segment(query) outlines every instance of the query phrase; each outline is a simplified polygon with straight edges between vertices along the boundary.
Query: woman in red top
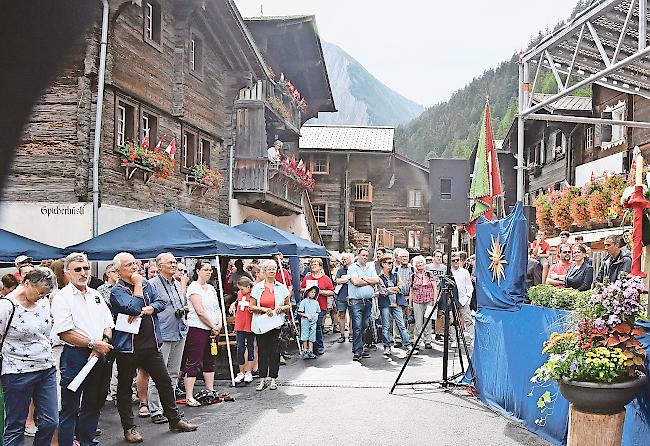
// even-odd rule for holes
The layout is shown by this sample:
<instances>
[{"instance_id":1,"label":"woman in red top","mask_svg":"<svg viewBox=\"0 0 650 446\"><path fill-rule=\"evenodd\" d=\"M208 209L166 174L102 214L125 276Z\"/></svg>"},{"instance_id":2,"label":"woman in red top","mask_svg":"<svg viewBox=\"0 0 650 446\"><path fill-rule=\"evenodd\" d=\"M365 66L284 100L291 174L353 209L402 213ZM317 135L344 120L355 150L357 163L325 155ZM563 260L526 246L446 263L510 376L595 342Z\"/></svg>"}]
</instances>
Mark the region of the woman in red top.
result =
<instances>
[{"instance_id":1,"label":"woman in red top","mask_svg":"<svg viewBox=\"0 0 650 446\"><path fill-rule=\"evenodd\" d=\"M252 369L255 358L255 350L254 346L255 336L251 329L252 315L250 308L251 299L250 296L253 283L248 277L242 276L237 283L238 291L236 301L231 304L230 309L230 313L235 315L235 326L237 345L237 351L239 367L239 372L235 379L235 383L238 384L242 382L249 383L253 381ZM248 361L246 361L245 354L246 350L248 353Z\"/></svg>"},{"instance_id":2,"label":"woman in red top","mask_svg":"<svg viewBox=\"0 0 650 446\"><path fill-rule=\"evenodd\" d=\"M326 275L323 269L323 261L319 258L312 258L310 262L311 273L306 275L301 284L301 294L304 293L305 289L310 287L307 281L317 281L317 285L319 289L318 299L320 310L318 317L316 331L315 354L322 355L325 351L323 339L323 322L328 310L328 296L334 296L334 288L332 280Z\"/></svg>"},{"instance_id":3,"label":"woman in red top","mask_svg":"<svg viewBox=\"0 0 650 446\"><path fill-rule=\"evenodd\" d=\"M544 229L539 229L536 234L536 240L532 242L532 257L537 259L542 266L542 283L545 283L548 275L550 264L551 257L550 254L550 247L549 243L545 241L546 233Z\"/></svg>"}]
</instances>

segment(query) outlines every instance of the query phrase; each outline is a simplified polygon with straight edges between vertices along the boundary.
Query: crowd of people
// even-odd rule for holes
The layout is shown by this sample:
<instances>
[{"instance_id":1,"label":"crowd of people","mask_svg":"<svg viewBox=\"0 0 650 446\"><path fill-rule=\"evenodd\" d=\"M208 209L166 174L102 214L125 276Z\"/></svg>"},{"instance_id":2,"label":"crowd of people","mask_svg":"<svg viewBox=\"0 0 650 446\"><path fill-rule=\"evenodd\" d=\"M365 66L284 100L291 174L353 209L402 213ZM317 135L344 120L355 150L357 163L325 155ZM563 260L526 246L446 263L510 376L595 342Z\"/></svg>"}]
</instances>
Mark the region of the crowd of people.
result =
<instances>
[{"instance_id":1,"label":"crowd of people","mask_svg":"<svg viewBox=\"0 0 650 446\"><path fill-rule=\"evenodd\" d=\"M223 273L223 297L216 288L220 273L211 260L179 261L171 252L164 252L145 264L126 251L118 254L105 269L102 282L91 275L91 265L84 253L72 253L63 259L44 261L38 267L26 255L16 258L16 273L3 276L0 306L0 333L2 337L2 379L6 408L5 445L22 445L24 435L34 435L34 445L95 445L101 408L108 400L116 404L127 443L143 442L134 422L133 401L139 402L137 415L158 424L167 424L172 432L189 432L198 428L184 419L179 404L193 407L233 398L215 389L215 361L224 326L223 309L233 318L239 371L234 383L245 385L259 378L255 390L277 390L280 365L289 358L290 341L301 341L302 359L312 360L326 353L324 335L330 331L339 334L336 343L350 342L353 361L367 359L381 342L386 356L393 355L396 346L418 354L415 338L424 329L423 347L430 350L434 341L441 341L439 322L425 324L429 312L439 298L441 284L446 268L442 251L429 258L418 256L411 259L407 250L377 251L372 258L369 249L361 249L355 255L346 252L339 258L310 258L302 272L295 299L292 276L281 253L267 260L231 261ZM467 339L473 339L473 317L470 308L474 282L466 268L467 256L461 251L450 255L452 274L458 290L457 299ZM79 386L76 380L90 359L94 364ZM203 389L196 391L196 378L203 378ZM442 301L437 310L445 310Z\"/></svg>"},{"instance_id":2,"label":"crowd of people","mask_svg":"<svg viewBox=\"0 0 650 446\"><path fill-rule=\"evenodd\" d=\"M570 288L582 291L590 290L596 283L601 283L605 280L612 282L618 279L621 273L630 273L632 260L625 236L607 235L603 243L607 256L603 259L597 272L594 269L591 248L585 244L582 235L575 235L575 243L568 243L571 235L568 231L562 231L559 236L560 242L557 247L552 247L546 240L546 232L541 229L537 231L536 238L529 246L529 251L526 281L528 288L535 285L545 284L560 288Z\"/></svg>"}]
</instances>

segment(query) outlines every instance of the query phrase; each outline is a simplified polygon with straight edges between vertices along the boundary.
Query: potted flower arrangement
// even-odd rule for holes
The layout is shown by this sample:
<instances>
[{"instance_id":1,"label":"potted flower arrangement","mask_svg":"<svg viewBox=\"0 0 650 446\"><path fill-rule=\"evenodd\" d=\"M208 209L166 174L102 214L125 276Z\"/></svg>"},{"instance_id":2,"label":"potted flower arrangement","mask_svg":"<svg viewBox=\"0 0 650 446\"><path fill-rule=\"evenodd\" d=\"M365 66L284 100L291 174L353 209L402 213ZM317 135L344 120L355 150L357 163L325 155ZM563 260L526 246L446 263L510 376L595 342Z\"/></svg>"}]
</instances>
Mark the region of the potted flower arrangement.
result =
<instances>
[{"instance_id":1,"label":"potted flower arrangement","mask_svg":"<svg viewBox=\"0 0 650 446\"><path fill-rule=\"evenodd\" d=\"M608 212L610 204L610 195L601 182L590 182L585 185L582 193L588 197L588 207L590 216L593 221L597 223L606 223L608 218Z\"/></svg>"},{"instance_id":2,"label":"potted flower arrangement","mask_svg":"<svg viewBox=\"0 0 650 446\"><path fill-rule=\"evenodd\" d=\"M297 186L305 189L309 192L313 191L315 187L315 181L312 175L311 171L307 170L303 161L296 162L294 155L289 160L288 158L282 163L281 170L282 174L293 180Z\"/></svg>"},{"instance_id":3,"label":"potted flower arrangement","mask_svg":"<svg viewBox=\"0 0 650 446\"><path fill-rule=\"evenodd\" d=\"M216 172L203 164L195 164L188 175L188 181L192 181L212 189L217 190L223 187L224 181L222 174L220 172Z\"/></svg>"},{"instance_id":4,"label":"potted flower arrangement","mask_svg":"<svg viewBox=\"0 0 650 446\"><path fill-rule=\"evenodd\" d=\"M580 193L579 188L573 187L568 187L559 193L551 205L551 212L555 226L556 227L562 230L570 230L573 224L573 217L571 213L571 203Z\"/></svg>"},{"instance_id":5,"label":"potted flower arrangement","mask_svg":"<svg viewBox=\"0 0 650 446\"><path fill-rule=\"evenodd\" d=\"M121 165L126 166L132 163L150 169L158 177L163 178L167 178L172 175L174 168L174 161L167 152L156 147L150 150L146 141L141 144L135 141L128 141L117 147L116 151L121 155Z\"/></svg>"},{"instance_id":6,"label":"potted flower arrangement","mask_svg":"<svg viewBox=\"0 0 650 446\"><path fill-rule=\"evenodd\" d=\"M585 412L608 414L620 412L636 396L647 380L644 367L646 354L636 336L643 335L643 329L635 326L635 321L642 317L643 307L639 299L645 287L639 277L621 278L610 284L598 285L590 298L577 308L575 321L570 329L561 334L553 333L545 344L542 353L549 354L549 358L536 372L530 381L537 384L544 384L553 380L558 382L560 393L578 409ZM547 390L538 400L538 406L544 413L555 399Z\"/></svg>"},{"instance_id":7,"label":"potted flower arrangement","mask_svg":"<svg viewBox=\"0 0 650 446\"><path fill-rule=\"evenodd\" d=\"M581 228L586 228L591 224L590 215L588 205L588 198L581 193L571 201L570 208L571 215L573 219L573 223L576 227Z\"/></svg>"},{"instance_id":8,"label":"potted flower arrangement","mask_svg":"<svg viewBox=\"0 0 650 446\"><path fill-rule=\"evenodd\" d=\"M553 231L554 227L554 223L553 219L551 202L551 198L550 194L543 194L536 197L534 203L536 210L536 217L537 223L540 228Z\"/></svg>"}]
</instances>

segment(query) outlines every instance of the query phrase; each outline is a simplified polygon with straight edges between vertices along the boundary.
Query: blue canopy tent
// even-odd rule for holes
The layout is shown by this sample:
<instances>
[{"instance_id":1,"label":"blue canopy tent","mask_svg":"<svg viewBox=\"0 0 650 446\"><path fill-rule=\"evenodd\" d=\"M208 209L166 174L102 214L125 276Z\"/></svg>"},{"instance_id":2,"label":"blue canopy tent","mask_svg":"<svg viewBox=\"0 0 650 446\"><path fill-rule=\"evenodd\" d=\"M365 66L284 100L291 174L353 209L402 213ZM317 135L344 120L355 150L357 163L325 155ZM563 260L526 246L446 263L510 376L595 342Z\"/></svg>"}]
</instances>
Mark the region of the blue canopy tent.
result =
<instances>
[{"instance_id":1,"label":"blue canopy tent","mask_svg":"<svg viewBox=\"0 0 650 446\"><path fill-rule=\"evenodd\" d=\"M276 243L278 251L289 258L289 263L294 284L300 281L299 257L329 257L326 248L296 235L256 220L235 226L235 228L266 240L271 240ZM294 296L297 303L300 299L299 290L300 286L294 286Z\"/></svg>"},{"instance_id":2,"label":"blue canopy tent","mask_svg":"<svg viewBox=\"0 0 650 446\"><path fill-rule=\"evenodd\" d=\"M37 260L50 259L57 259L63 257L63 251L59 248L35 241L28 238L0 228L0 262L7 263L14 263L15 258L20 255L25 255Z\"/></svg>"},{"instance_id":3,"label":"blue canopy tent","mask_svg":"<svg viewBox=\"0 0 650 446\"><path fill-rule=\"evenodd\" d=\"M121 226L84 242L65 248L65 252L84 252L90 260L112 260L117 253L125 251L140 259L153 258L162 252L169 251L180 257L196 257L221 255L232 256L268 256L278 252L276 242L264 240L223 224L181 211L172 211Z\"/></svg>"},{"instance_id":4,"label":"blue canopy tent","mask_svg":"<svg viewBox=\"0 0 650 446\"><path fill-rule=\"evenodd\" d=\"M87 241L65 248L65 252L84 252L90 260L111 260L118 252L130 252L136 259L153 258L162 252L168 251L179 257L201 257L216 256L220 272L222 267L219 256L269 256L278 252L275 242L267 241L226 225L191 214L179 211L171 211L162 214L121 226ZM219 272L217 276L221 298L222 318L226 321L225 305L222 280ZM224 324L227 345L231 345L227 325ZM232 366L229 367L232 385L235 386ZM229 364L233 364L230 348L227 348Z\"/></svg>"}]
</instances>

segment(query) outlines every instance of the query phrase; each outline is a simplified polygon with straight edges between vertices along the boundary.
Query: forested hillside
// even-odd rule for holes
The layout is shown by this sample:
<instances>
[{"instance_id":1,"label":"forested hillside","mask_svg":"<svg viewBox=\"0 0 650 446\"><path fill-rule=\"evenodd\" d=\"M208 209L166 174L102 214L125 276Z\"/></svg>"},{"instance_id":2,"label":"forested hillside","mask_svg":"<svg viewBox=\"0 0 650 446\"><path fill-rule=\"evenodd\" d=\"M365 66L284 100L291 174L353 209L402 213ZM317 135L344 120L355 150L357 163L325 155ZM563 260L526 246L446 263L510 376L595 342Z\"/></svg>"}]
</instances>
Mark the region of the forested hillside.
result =
<instances>
[{"instance_id":1,"label":"forested hillside","mask_svg":"<svg viewBox=\"0 0 650 446\"><path fill-rule=\"evenodd\" d=\"M422 162L428 157L441 158L464 158L468 157L478 138L483 110L486 98L490 100L492 123L496 139L502 139L506 134L517 112L518 55L514 53L510 60L502 62L495 68L489 69L471 81L468 85L454 93L448 101L429 107L419 116L411 121L396 128L395 135L395 147L398 152L412 159ZM549 71L542 76L536 92L547 93L558 92L554 77ZM530 42L530 46L537 44L543 36L564 25L563 21L551 29L541 32ZM589 5L589 0L579 0L572 13L570 19ZM573 94L590 95L590 87Z\"/></svg>"}]
</instances>

